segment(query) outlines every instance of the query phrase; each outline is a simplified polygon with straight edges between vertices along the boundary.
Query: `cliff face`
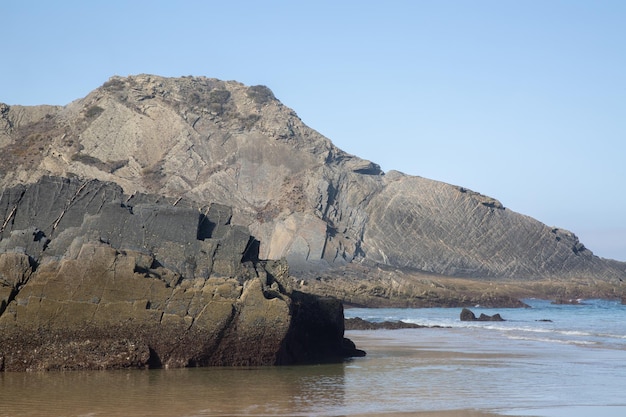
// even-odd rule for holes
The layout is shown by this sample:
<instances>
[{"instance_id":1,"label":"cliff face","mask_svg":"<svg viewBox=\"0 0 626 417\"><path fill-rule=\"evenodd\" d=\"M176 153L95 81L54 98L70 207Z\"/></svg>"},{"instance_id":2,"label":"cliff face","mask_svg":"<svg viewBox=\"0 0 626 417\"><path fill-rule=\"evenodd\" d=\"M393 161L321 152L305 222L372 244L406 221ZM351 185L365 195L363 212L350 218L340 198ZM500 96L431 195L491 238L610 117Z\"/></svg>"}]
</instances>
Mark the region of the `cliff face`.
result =
<instances>
[{"instance_id":1,"label":"cliff face","mask_svg":"<svg viewBox=\"0 0 626 417\"><path fill-rule=\"evenodd\" d=\"M450 276L519 279L598 277L618 281L624 274L624 264L616 268L606 261L595 256L569 231L547 226L531 218L506 209L499 201L463 188L435 182L418 177L397 176L387 175L384 189L372 199L367 209L370 221L366 225L363 242L364 251L371 260L391 265L407 266L421 270Z\"/></svg>"},{"instance_id":2,"label":"cliff face","mask_svg":"<svg viewBox=\"0 0 626 417\"><path fill-rule=\"evenodd\" d=\"M503 207L497 200L457 186L395 172L383 173L377 165L343 152L318 133L304 125L297 115L279 102L268 88L199 77L173 79L143 75L124 78L114 77L85 97L65 106L0 106L0 218L0 370L23 370L218 365L248 365L320 362L361 354L344 336L341 302L374 306L522 305L518 297L625 297L626 263L597 258L570 232L550 227Z\"/></svg>"},{"instance_id":3,"label":"cliff face","mask_svg":"<svg viewBox=\"0 0 626 417\"><path fill-rule=\"evenodd\" d=\"M173 199L183 198L201 206L208 200L232 207L232 223L246 226L260 243L259 256L263 259L287 259L293 271L316 273L325 268L363 262L418 270L423 272L464 277L510 279L583 278L617 282L626 277L626 264L598 259L570 232L550 227L503 207L498 201L460 187L395 172L384 174L376 164L344 153L318 133L304 125L294 112L281 104L266 87L192 77L173 79L144 75L125 78L114 77L86 97L66 106L10 107L4 105L0 110L0 148L14 157L0 163L1 186L36 182L44 174L116 182L126 194L150 193Z\"/></svg>"},{"instance_id":4,"label":"cliff face","mask_svg":"<svg viewBox=\"0 0 626 417\"><path fill-rule=\"evenodd\" d=\"M293 289L287 264L283 261L258 261L258 244L245 227L231 224L231 208L216 204L198 207L193 202L144 194L125 195L118 185L98 181L44 177L35 183L5 189L0 198L0 216L4 219L0 234L0 371L140 367L172 367L210 365L266 365L337 360L358 353L343 337L343 315L339 301L307 298Z\"/></svg>"},{"instance_id":5,"label":"cliff face","mask_svg":"<svg viewBox=\"0 0 626 417\"><path fill-rule=\"evenodd\" d=\"M207 199L233 207L233 223L249 226L253 235L261 241L261 257L275 259L285 256L295 265L302 261L314 263L323 259L333 262L351 260L357 252L366 214L358 211L358 202L380 185L375 181L365 185L363 177L382 174L375 165L345 154L316 132L303 125L294 113L275 99L269 89L260 86L248 88L238 83L201 78L168 79L150 76L139 76L127 78L113 78L85 98L64 107L3 107L0 146L17 157L0 165L2 186L36 182L42 175L73 176L116 182L130 195L136 192L153 193L174 198L182 197L201 203ZM360 191L344 196L339 189L358 181ZM330 235L335 222L344 231Z\"/></svg>"}]
</instances>

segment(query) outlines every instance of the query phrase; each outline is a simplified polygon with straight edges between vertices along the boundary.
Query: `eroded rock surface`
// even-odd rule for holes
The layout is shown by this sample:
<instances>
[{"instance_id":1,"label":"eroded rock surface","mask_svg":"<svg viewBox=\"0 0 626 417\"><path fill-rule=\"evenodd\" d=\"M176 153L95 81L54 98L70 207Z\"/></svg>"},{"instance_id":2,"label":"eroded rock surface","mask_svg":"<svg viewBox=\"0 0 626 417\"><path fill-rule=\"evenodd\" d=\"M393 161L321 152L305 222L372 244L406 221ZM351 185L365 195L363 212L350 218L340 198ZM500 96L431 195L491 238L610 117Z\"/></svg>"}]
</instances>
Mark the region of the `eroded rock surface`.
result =
<instances>
[{"instance_id":1,"label":"eroded rock surface","mask_svg":"<svg viewBox=\"0 0 626 417\"><path fill-rule=\"evenodd\" d=\"M201 206L206 200L232 207L233 224L246 225L259 242L259 254L262 259L287 259L293 271L307 273L363 261L447 276L496 279L583 279L609 281L616 285L626 277L626 264L598 258L571 232L548 226L526 216L511 211L497 200L465 188L392 171L384 174L376 164L345 153L317 132L305 125L292 110L281 104L266 86L251 86L202 77L165 78L146 74L128 77L113 77L86 97L64 106L4 106L0 110L0 150L13 156L0 162L0 184L4 187L36 182L45 175L114 181L126 195L156 194L174 201L181 198Z\"/></svg>"},{"instance_id":2,"label":"eroded rock surface","mask_svg":"<svg viewBox=\"0 0 626 417\"><path fill-rule=\"evenodd\" d=\"M477 317L470 309L464 308L460 314L460 320L463 321L505 321L500 314L495 314L491 316L482 313Z\"/></svg>"},{"instance_id":3,"label":"eroded rock surface","mask_svg":"<svg viewBox=\"0 0 626 417\"><path fill-rule=\"evenodd\" d=\"M125 195L119 186L94 180L85 181L46 177L34 184L5 190L0 199L0 216L5 220L0 236L0 355L1 371L27 370L168 367L211 365L261 365L333 361L359 352L344 339L342 306L338 301L311 296L307 298L293 291L288 266L284 261L258 261L258 243L244 227L231 224L230 208L220 205L196 207L188 201L174 200L152 195Z\"/></svg>"},{"instance_id":4,"label":"eroded rock surface","mask_svg":"<svg viewBox=\"0 0 626 417\"><path fill-rule=\"evenodd\" d=\"M7 318L29 282L36 282L47 263L71 269L83 251L106 247L116 251L114 265L136 262L132 272L163 283L169 291L199 280L227 280L219 285L234 300L243 297L245 284L265 275L254 259L286 260L298 281L293 291L333 297L359 306L520 306L522 296L553 298L625 297L626 263L598 258L571 232L544 224L508 209L497 200L466 188L392 171L385 173L376 164L345 153L305 124L266 87L200 77L167 78L149 75L112 78L83 98L63 106L0 106L0 151L10 157L0 158L0 251L6 255L0 266L6 273L0 282L0 309ZM291 296L278 289L293 316L295 309ZM238 282L242 290L229 290L228 278ZM273 285L271 276L261 288Z\"/></svg>"}]
</instances>

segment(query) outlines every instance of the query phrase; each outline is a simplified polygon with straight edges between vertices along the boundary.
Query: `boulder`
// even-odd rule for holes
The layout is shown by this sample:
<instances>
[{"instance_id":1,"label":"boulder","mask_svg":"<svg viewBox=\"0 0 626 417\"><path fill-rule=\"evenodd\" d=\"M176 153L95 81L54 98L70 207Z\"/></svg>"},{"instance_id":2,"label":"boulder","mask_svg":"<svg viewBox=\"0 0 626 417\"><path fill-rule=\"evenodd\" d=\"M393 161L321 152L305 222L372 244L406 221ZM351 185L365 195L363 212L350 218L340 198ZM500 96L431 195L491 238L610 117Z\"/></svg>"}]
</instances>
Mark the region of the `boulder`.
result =
<instances>
[{"instance_id":1,"label":"boulder","mask_svg":"<svg viewBox=\"0 0 626 417\"><path fill-rule=\"evenodd\" d=\"M460 314L460 320L463 321L505 321L499 314L495 314L491 316L487 315L483 313L477 318L474 313L470 310L466 308L463 308Z\"/></svg>"},{"instance_id":2,"label":"boulder","mask_svg":"<svg viewBox=\"0 0 626 417\"><path fill-rule=\"evenodd\" d=\"M0 199L2 208L15 207L0 235L0 361L4 371L176 367L217 365L221 366L266 365L338 361L361 352L343 338L343 310L340 301L295 293L286 261L263 261L258 258L258 246L246 227L230 224L231 210L224 205L197 207L183 200L174 201L150 195L125 196L116 184L47 177L32 185L7 190Z\"/></svg>"}]
</instances>

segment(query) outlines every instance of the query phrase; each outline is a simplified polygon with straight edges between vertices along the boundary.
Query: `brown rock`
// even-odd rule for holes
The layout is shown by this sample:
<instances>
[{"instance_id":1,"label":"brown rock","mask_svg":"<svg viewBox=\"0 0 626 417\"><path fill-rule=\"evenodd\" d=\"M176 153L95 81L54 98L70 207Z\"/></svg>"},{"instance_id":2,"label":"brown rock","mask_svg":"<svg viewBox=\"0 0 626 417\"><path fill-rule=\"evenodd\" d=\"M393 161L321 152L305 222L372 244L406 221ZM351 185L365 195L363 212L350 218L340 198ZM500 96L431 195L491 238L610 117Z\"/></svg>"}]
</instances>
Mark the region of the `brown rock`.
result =
<instances>
[{"instance_id":1,"label":"brown rock","mask_svg":"<svg viewBox=\"0 0 626 417\"><path fill-rule=\"evenodd\" d=\"M335 300L319 301L317 296L294 296L288 267L285 261L259 261L254 240L245 227L230 224L230 208L212 205L203 211L191 208L184 202L159 201L159 196L137 195L123 198L118 187L94 181L84 183L48 177L35 185L4 194L16 207L0 241L0 249L16 251L0 253L0 356L3 370L93 369L196 366L207 365L262 365L334 361L349 355L343 335L343 316L340 303ZM315 343L304 343L302 339L321 326L325 331L317 331Z\"/></svg>"},{"instance_id":2,"label":"brown rock","mask_svg":"<svg viewBox=\"0 0 626 417\"><path fill-rule=\"evenodd\" d=\"M257 277L242 284L231 278L212 278L208 280L184 281L174 288L156 277L158 270L147 271L154 276L134 272L135 259L103 244L85 244L77 259L67 259L42 265L10 303L0 318L0 329L3 339L0 350L4 371L32 370L173 367L208 365L265 365L295 363L310 360L320 361L337 360L346 354L343 327L334 324L343 317L339 303L330 299L322 309L315 301L298 298L297 307L293 309L293 296L276 289L266 288ZM301 340L301 335L329 324L335 326L330 334L318 332L314 350ZM303 309L307 310L307 317L302 316Z\"/></svg>"}]
</instances>

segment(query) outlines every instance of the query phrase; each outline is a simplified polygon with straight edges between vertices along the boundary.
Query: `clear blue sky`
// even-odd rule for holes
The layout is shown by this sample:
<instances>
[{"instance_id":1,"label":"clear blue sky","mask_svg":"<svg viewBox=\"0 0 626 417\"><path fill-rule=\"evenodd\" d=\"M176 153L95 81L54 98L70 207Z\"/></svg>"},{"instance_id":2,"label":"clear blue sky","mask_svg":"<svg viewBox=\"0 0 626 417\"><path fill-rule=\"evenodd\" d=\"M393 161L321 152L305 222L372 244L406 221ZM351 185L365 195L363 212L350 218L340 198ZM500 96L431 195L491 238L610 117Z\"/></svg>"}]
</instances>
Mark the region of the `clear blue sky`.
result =
<instances>
[{"instance_id":1,"label":"clear blue sky","mask_svg":"<svg viewBox=\"0 0 626 417\"><path fill-rule=\"evenodd\" d=\"M149 73L167 76L198 75L269 86L284 104L294 109L305 123L325 135L345 151L379 163L385 171L393 169L462 186L499 199L506 207L550 225L572 230L597 255L626 261L626 6L626 1L529 0L333 1L51 1L5 0L0 8L0 102L11 104L65 104L86 94L114 75Z\"/></svg>"}]
</instances>

